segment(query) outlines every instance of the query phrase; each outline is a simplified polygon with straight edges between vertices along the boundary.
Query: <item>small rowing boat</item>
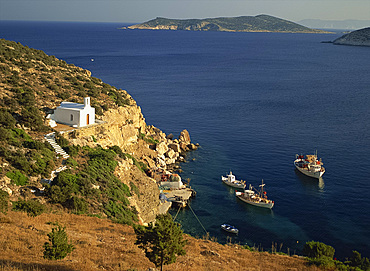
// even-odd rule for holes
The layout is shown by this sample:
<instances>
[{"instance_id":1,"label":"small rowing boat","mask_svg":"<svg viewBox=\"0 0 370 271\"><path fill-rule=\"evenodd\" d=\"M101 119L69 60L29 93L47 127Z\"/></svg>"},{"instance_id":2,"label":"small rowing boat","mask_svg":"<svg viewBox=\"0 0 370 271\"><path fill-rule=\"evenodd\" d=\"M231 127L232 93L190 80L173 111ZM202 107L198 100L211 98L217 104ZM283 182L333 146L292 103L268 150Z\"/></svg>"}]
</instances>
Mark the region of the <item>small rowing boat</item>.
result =
<instances>
[{"instance_id":1,"label":"small rowing boat","mask_svg":"<svg viewBox=\"0 0 370 271\"><path fill-rule=\"evenodd\" d=\"M239 230L235 227L231 225L227 224L223 224L221 225L221 229L222 229L226 231L231 233L238 234Z\"/></svg>"}]
</instances>

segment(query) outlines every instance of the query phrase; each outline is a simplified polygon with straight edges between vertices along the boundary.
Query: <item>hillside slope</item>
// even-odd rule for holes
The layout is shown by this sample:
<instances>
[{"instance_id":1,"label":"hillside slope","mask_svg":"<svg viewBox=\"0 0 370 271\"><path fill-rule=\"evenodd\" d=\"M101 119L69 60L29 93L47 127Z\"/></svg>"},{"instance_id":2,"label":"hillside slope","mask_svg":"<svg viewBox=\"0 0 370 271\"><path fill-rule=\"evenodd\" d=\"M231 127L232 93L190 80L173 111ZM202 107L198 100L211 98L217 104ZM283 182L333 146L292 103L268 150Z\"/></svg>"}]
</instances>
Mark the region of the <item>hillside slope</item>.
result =
<instances>
[{"instance_id":1,"label":"hillside slope","mask_svg":"<svg viewBox=\"0 0 370 271\"><path fill-rule=\"evenodd\" d=\"M104 83L99 79L92 77L90 72L37 50L29 48L18 43L1 39L0 45L0 188L9 194L11 203L21 199L34 199L44 204L63 208L67 211L97 215L101 217L108 217L115 221L128 224L138 221L144 224L151 222L159 212L160 203L158 186L155 179L148 176L149 170L159 168L164 171L171 167L190 148L196 148L190 142L190 137L185 131L180 139L167 138L162 131L146 124L140 108L127 92ZM82 103L85 96L91 97L91 104L96 110L97 124L77 129L64 125L59 125L53 129L48 124L47 116L63 101ZM55 131L57 143L71 156L65 160L58 156L43 136ZM52 182L43 180L50 180L56 175L55 171L63 166L65 170L58 174Z\"/></svg>"},{"instance_id":2,"label":"hillside slope","mask_svg":"<svg viewBox=\"0 0 370 271\"><path fill-rule=\"evenodd\" d=\"M260 15L256 16L225 17L216 18L198 19L187 19L183 20L171 19L157 17L157 18L141 24L133 25L126 28L130 29L148 29L179 30L202 31L217 31L240 32L273 32L296 33L328 33L321 30L311 29L287 20L282 19L267 15Z\"/></svg>"},{"instance_id":3,"label":"hillside slope","mask_svg":"<svg viewBox=\"0 0 370 271\"><path fill-rule=\"evenodd\" d=\"M30 218L25 213L11 212L5 217L0 213L0 224L2 232L8 233L0 239L0 268L5 271L32 270L42 271L55 270L67 271L78 270L148 270L155 267L145 256L143 252L134 243L136 238L133 228L127 225L115 224L108 220L70 214L43 214L35 218ZM191 270L197 271L208 270L274 270L278 271L293 270L321 270L314 266L309 266L302 258L270 254L266 252L252 252L237 245L222 245L206 239L196 239L186 235L188 242L185 248L188 253L184 256L179 256L177 262L164 267L164 270L186 271ZM65 226L69 238L75 246L75 250L63 260L51 261L42 258L42 246L47 240L47 235L51 230L55 222Z\"/></svg>"}]
</instances>

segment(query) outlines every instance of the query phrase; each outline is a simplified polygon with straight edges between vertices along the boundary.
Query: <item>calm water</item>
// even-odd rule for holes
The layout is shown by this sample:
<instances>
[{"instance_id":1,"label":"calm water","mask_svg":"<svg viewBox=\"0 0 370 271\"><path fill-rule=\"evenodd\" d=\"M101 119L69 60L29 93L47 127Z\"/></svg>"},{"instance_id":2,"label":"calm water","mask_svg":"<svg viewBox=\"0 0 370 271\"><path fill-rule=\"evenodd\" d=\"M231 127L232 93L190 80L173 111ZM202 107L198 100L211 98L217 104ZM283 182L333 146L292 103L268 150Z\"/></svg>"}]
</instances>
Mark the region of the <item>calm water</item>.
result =
<instances>
[{"instance_id":1,"label":"calm water","mask_svg":"<svg viewBox=\"0 0 370 271\"><path fill-rule=\"evenodd\" d=\"M231 223L241 231L232 241L270 248L273 241L284 251L299 251L306 241L317 240L334 246L338 257L348 256L351 250L357 250L365 256L370 257L370 75L370 48L339 46L319 42L334 39L340 35L253 33L229 33L162 31L134 31L117 29L124 24L0 22L0 36L46 52L59 58L92 71L93 76L100 78L105 82L128 91L141 107L148 124L157 126L165 132L177 135L185 128L189 130L193 142L200 142L200 150L188 154L182 177L191 179L190 185L197 191L197 196L190 204L208 232L222 242L226 242L228 235L220 230L220 223ZM232 189L222 184L219 178L231 170L239 178L257 186L263 178L269 197L276 202L272 211L252 207L237 200ZM313 153L316 149L323 160L326 172L321 182L304 176L295 171L293 161L296 153ZM184 231L195 236L204 236L204 231L190 210L179 212L176 220L182 223Z\"/></svg>"}]
</instances>

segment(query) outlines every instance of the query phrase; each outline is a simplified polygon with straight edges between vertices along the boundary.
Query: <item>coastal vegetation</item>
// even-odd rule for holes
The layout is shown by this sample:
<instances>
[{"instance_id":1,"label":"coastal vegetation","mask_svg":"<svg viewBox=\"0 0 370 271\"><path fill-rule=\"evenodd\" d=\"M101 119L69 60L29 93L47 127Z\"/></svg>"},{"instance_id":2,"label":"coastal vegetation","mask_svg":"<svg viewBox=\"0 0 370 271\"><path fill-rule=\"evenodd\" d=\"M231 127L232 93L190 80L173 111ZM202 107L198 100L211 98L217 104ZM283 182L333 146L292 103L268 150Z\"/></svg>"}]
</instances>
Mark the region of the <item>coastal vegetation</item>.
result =
<instances>
[{"instance_id":1,"label":"coastal vegetation","mask_svg":"<svg viewBox=\"0 0 370 271\"><path fill-rule=\"evenodd\" d=\"M126 27L130 29L152 29L175 30L206 31L217 31L240 32L272 32L295 33L329 33L324 31L315 29L311 29L293 22L267 15L258 15L256 16L224 17L217 18L197 19L183 19L185 20L171 19L158 17L152 20L139 24Z\"/></svg>"}]
</instances>

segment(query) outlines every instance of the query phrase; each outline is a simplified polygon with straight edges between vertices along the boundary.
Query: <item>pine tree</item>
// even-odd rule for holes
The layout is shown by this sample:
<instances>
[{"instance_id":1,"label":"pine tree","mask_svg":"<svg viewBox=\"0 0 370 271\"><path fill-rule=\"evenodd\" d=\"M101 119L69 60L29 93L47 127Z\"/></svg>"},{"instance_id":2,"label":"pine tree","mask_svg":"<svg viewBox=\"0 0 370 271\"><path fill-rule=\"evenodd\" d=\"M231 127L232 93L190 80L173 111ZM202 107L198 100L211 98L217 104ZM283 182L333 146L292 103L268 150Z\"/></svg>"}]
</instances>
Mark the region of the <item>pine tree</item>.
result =
<instances>
[{"instance_id":1,"label":"pine tree","mask_svg":"<svg viewBox=\"0 0 370 271\"><path fill-rule=\"evenodd\" d=\"M61 227L60 225L57 225L57 227L52 229L52 230L53 231L48 234L49 240L49 242L45 242L44 246L44 258L46 259L53 260L57 260L65 258L74 248L74 246L73 245L68 243L68 237L65 231L65 227Z\"/></svg>"},{"instance_id":2,"label":"pine tree","mask_svg":"<svg viewBox=\"0 0 370 271\"><path fill-rule=\"evenodd\" d=\"M155 225L152 224L148 227L139 227L135 228L137 239L135 244L138 244L140 248L144 249L146 257L158 267L160 266L163 271L163 265L174 263L178 255L185 255L186 253L183 248L187 242L183 238L183 232L178 223L173 222L171 215L166 214L164 215L157 215Z\"/></svg>"}]
</instances>

